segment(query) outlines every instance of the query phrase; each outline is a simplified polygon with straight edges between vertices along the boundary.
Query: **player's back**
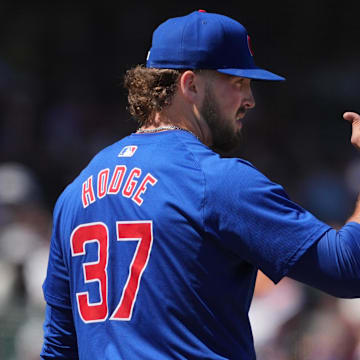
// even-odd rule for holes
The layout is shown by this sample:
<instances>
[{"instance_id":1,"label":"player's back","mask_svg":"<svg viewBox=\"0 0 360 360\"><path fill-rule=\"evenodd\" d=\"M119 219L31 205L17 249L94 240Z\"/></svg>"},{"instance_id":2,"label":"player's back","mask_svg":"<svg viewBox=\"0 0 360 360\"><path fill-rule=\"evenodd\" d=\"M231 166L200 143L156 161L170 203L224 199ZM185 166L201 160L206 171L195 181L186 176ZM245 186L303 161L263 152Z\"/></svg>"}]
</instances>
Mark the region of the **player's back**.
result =
<instances>
[{"instance_id":1,"label":"player's back","mask_svg":"<svg viewBox=\"0 0 360 360\"><path fill-rule=\"evenodd\" d=\"M205 209L208 178L202 166L207 162L217 163L219 157L190 134L182 130L156 134L132 135L100 152L80 175L65 191L59 200L55 211L54 240L59 242L67 271L70 275L70 294L81 359L215 359L236 358L249 359L254 357L251 334L247 316L255 275L255 269L217 242L206 229ZM211 169L215 172L222 169Z\"/></svg>"}]
</instances>

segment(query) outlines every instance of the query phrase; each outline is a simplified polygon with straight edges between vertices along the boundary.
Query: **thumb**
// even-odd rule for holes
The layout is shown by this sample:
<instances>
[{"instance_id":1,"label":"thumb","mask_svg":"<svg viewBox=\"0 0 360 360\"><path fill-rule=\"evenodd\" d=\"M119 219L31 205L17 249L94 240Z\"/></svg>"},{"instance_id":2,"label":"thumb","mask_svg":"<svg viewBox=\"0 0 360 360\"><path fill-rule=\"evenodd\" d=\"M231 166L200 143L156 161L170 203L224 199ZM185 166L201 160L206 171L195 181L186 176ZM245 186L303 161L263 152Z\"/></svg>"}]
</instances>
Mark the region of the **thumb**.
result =
<instances>
[{"instance_id":1,"label":"thumb","mask_svg":"<svg viewBox=\"0 0 360 360\"><path fill-rule=\"evenodd\" d=\"M343 118L348 121L352 124L352 131L351 142L356 148L360 149L360 115L354 112L346 112L343 114Z\"/></svg>"}]
</instances>

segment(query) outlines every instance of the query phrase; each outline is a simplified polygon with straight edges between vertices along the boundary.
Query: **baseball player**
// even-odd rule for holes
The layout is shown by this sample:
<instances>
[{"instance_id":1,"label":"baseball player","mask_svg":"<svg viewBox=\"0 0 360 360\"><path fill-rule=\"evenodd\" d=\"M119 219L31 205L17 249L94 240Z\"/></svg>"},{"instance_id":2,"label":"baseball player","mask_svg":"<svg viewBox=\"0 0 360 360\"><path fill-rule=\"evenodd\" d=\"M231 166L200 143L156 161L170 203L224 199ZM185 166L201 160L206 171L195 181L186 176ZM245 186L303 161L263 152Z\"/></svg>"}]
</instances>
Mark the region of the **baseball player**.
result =
<instances>
[{"instance_id":1,"label":"baseball player","mask_svg":"<svg viewBox=\"0 0 360 360\"><path fill-rule=\"evenodd\" d=\"M99 152L73 182L67 187L58 200L55 209L47 276L43 288L47 304L44 331L43 359L239 359L256 359L248 314L258 268L276 283L286 275L339 297L360 297L360 204L342 230L336 231L290 200L282 187L272 182L248 162L237 158L223 158L217 152L232 149L238 142L244 116L255 104L251 89L251 80L282 81L282 77L255 66L246 29L235 20L218 14L196 11L188 15L167 20L155 30L146 66L137 66L127 72L125 82L129 95L129 109L139 123L139 130ZM360 146L359 131L360 115L347 112L344 117L353 124L353 144Z\"/></svg>"}]
</instances>

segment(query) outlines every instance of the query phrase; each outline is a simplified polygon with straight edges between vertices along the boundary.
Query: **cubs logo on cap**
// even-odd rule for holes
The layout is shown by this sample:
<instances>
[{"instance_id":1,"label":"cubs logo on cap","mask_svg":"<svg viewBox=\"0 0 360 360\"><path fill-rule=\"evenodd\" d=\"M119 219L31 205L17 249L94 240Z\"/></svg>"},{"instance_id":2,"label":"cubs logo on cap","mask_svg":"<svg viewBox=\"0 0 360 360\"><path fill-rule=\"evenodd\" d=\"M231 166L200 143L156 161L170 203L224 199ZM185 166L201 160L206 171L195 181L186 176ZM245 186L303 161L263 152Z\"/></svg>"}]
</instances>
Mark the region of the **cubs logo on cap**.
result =
<instances>
[{"instance_id":1,"label":"cubs logo on cap","mask_svg":"<svg viewBox=\"0 0 360 360\"><path fill-rule=\"evenodd\" d=\"M249 52L250 52L251 56L254 56L254 53L252 48L250 36L248 34L247 36L247 40Z\"/></svg>"}]
</instances>

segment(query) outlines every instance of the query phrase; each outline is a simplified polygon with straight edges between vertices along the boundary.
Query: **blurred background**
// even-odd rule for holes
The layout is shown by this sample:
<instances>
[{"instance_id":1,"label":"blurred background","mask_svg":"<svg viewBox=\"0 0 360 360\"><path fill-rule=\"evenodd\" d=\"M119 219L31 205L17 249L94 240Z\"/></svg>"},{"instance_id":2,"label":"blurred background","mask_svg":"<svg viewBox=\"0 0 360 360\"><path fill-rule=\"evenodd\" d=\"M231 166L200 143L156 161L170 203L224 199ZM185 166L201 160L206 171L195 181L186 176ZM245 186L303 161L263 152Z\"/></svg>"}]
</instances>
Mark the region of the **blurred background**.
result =
<instances>
[{"instance_id":1,"label":"blurred background","mask_svg":"<svg viewBox=\"0 0 360 360\"><path fill-rule=\"evenodd\" d=\"M41 345L44 304L41 289L46 270L53 206L62 190L100 149L136 130L136 125L126 111L126 95L122 87L122 80L125 70L136 64L144 63L154 28L169 17L181 16L198 9L221 13L235 18L247 28L250 35L257 65L287 77L287 82L278 84L254 82L253 90L258 105L248 116L245 126L243 144L232 155L247 159L274 181L282 184L293 199L333 226L340 227L351 213L360 185L360 154L350 146L350 127L341 117L346 110L360 111L360 61L358 4L353 1L244 2L216 1L166 1L86 2L24 2L4 0L0 4L0 359L21 360L38 359ZM257 352L259 360L311 359L322 360L360 359L360 304L358 300L339 300L285 278L276 288L260 273L251 313Z\"/></svg>"}]
</instances>

